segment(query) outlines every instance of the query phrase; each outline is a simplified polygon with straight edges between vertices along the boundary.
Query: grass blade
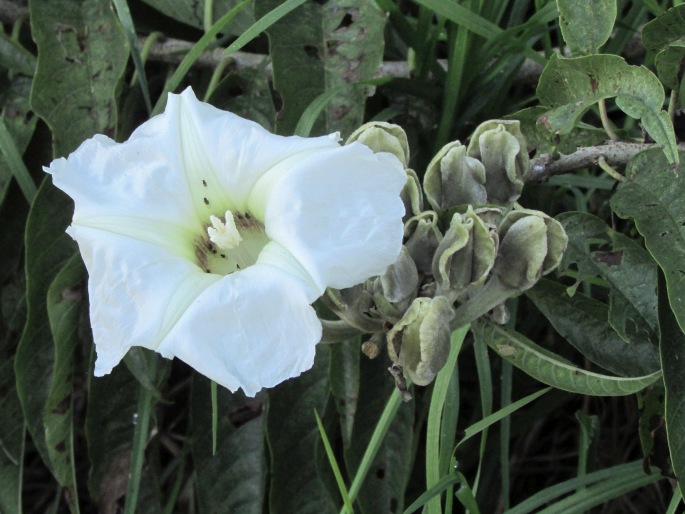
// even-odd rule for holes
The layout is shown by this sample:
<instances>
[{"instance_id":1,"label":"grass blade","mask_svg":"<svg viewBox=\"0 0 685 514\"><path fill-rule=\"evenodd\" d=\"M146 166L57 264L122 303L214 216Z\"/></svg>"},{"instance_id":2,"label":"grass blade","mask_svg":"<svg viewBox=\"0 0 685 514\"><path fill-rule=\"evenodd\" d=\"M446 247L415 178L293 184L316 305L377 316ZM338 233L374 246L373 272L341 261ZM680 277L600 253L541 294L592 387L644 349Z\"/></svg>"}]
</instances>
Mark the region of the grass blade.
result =
<instances>
[{"instance_id":1,"label":"grass blade","mask_svg":"<svg viewBox=\"0 0 685 514\"><path fill-rule=\"evenodd\" d=\"M14 176L21 190L29 204L31 204L37 192L37 188L31 177L29 172L24 163L22 157L13 140L2 118L0 118L0 153L5 157Z\"/></svg>"},{"instance_id":2,"label":"grass blade","mask_svg":"<svg viewBox=\"0 0 685 514\"><path fill-rule=\"evenodd\" d=\"M333 451L319 415L315 409L314 413L321 438L330 464L333 472L341 495L344 503L347 514L353 514L354 512L351 500L338 465Z\"/></svg>"}]
</instances>

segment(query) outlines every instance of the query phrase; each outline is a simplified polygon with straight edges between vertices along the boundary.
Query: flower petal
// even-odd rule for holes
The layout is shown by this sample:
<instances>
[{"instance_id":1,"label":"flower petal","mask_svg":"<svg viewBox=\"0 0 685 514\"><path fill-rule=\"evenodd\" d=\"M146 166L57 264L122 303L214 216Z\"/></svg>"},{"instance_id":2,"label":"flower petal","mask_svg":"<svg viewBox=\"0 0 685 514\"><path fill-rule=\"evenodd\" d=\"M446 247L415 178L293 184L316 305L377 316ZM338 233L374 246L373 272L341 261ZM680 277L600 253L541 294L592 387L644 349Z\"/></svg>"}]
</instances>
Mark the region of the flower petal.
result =
<instances>
[{"instance_id":1,"label":"flower petal","mask_svg":"<svg viewBox=\"0 0 685 514\"><path fill-rule=\"evenodd\" d=\"M268 264L256 264L246 269L224 277L198 296L157 350L165 357L178 357L201 373L232 391L242 388L247 396L254 396L262 387L271 387L310 368L313 363L316 345L321 337L321 325L305 294L303 286L299 280Z\"/></svg>"},{"instance_id":2,"label":"flower petal","mask_svg":"<svg viewBox=\"0 0 685 514\"><path fill-rule=\"evenodd\" d=\"M155 350L175 324L179 321L190 304L211 285L221 280L220 276L203 273L196 265L154 245L109 232L73 225L67 231L77 241L89 274L88 286L91 324L97 351L95 375L101 376L110 372L132 346L140 346Z\"/></svg>"},{"instance_id":3,"label":"flower petal","mask_svg":"<svg viewBox=\"0 0 685 514\"><path fill-rule=\"evenodd\" d=\"M374 153L362 144L354 143L340 148L324 149L288 161L274 167L256 184L250 198L249 206L254 212L264 208L264 221L267 235L289 251L309 273L322 292L327 287L343 288L352 286L372 276L381 274L399 255L402 243L404 207L399 195L406 181L404 168L397 158L387 153Z\"/></svg>"},{"instance_id":4,"label":"flower petal","mask_svg":"<svg viewBox=\"0 0 685 514\"><path fill-rule=\"evenodd\" d=\"M179 95L169 94L165 115L178 119L179 139L185 168L188 173L191 187L206 187L210 194L219 196L217 203L221 207L220 214L227 209L244 211L248 195L257 180L266 172L280 162L292 156L323 148L338 148L339 135L335 134L316 138L284 137L272 134L258 124L212 106L197 99L189 87ZM208 197L211 206L213 199ZM224 196L230 194L230 199Z\"/></svg>"}]
</instances>

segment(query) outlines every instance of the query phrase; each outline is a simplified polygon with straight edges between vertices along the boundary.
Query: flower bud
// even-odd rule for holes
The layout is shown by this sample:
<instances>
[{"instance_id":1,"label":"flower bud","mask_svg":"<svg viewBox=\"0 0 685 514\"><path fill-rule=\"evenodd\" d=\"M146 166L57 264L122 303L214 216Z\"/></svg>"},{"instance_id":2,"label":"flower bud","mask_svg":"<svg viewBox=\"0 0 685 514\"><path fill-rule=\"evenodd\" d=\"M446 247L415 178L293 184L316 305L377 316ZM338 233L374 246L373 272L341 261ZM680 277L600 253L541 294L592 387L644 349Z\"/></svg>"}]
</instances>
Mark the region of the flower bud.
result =
<instances>
[{"instance_id":1,"label":"flower bud","mask_svg":"<svg viewBox=\"0 0 685 514\"><path fill-rule=\"evenodd\" d=\"M469 156L466 153L467 148L457 141L445 145L435 156L428 165L424 178L424 186L427 200L436 211L444 211L461 204L482 205L487 204L487 194L485 186L486 178L485 168L479 160Z\"/></svg>"},{"instance_id":2,"label":"flower bud","mask_svg":"<svg viewBox=\"0 0 685 514\"><path fill-rule=\"evenodd\" d=\"M397 364L403 367L413 382L418 385L428 385L445 364L450 350L450 322L455 314L449 300L441 296L433 298L416 298L402 318L387 334L388 348L391 359Z\"/></svg>"},{"instance_id":3,"label":"flower bud","mask_svg":"<svg viewBox=\"0 0 685 514\"><path fill-rule=\"evenodd\" d=\"M406 168L410 159L408 140L405 132L400 126L384 122L370 122L365 124L351 134L346 143L347 144L357 141L367 146L375 152L387 152L396 156Z\"/></svg>"},{"instance_id":4,"label":"flower bud","mask_svg":"<svg viewBox=\"0 0 685 514\"><path fill-rule=\"evenodd\" d=\"M497 275L503 284L520 292L524 291L530 288L544 275L556 268L560 263L569 239L560 223L543 213L538 211L521 209L509 212L502 222L499 231L501 242L493 273Z\"/></svg>"},{"instance_id":5,"label":"flower bud","mask_svg":"<svg viewBox=\"0 0 685 514\"><path fill-rule=\"evenodd\" d=\"M487 203L491 203L503 205L511 205L519 198L524 184L522 178L529 168L529 160L525 140L520 130L519 120L490 120L477 127L473 134L467 150L467 155L480 160L485 168L486 177L485 188L487 192Z\"/></svg>"},{"instance_id":6,"label":"flower bud","mask_svg":"<svg viewBox=\"0 0 685 514\"><path fill-rule=\"evenodd\" d=\"M458 299L466 292L467 287L483 284L495 262L496 250L496 245L485 222L469 207L465 214L454 213L450 225L436 252L433 261L433 275L438 285L437 293L453 298Z\"/></svg>"},{"instance_id":7,"label":"flower bud","mask_svg":"<svg viewBox=\"0 0 685 514\"><path fill-rule=\"evenodd\" d=\"M426 211L411 218L405 223L404 234L406 248L416 265L419 272L425 275L431 274L432 262L436 250L439 244L442 239L442 235L437 227L438 217L436 213L432 211Z\"/></svg>"},{"instance_id":8,"label":"flower bud","mask_svg":"<svg viewBox=\"0 0 685 514\"><path fill-rule=\"evenodd\" d=\"M387 268L384 274L379 277L384 296L391 302L396 303L415 295L419 285L419 278L417 268L406 247L402 247L401 253L394 263Z\"/></svg>"}]
</instances>

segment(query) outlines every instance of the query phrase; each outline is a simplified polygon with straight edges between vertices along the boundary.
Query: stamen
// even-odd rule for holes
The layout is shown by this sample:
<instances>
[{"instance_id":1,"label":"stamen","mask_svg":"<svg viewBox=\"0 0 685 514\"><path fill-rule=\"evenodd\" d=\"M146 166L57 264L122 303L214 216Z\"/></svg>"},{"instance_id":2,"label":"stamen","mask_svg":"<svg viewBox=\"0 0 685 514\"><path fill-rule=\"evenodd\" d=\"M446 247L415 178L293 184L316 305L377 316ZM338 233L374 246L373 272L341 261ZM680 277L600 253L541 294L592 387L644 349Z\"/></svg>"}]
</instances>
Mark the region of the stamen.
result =
<instances>
[{"instance_id":1,"label":"stamen","mask_svg":"<svg viewBox=\"0 0 685 514\"><path fill-rule=\"evenodd\" d=\"M229 209L225 214L225 222L213 215L209 216L213 227L208 227L207 230L210 240L220 248L222 249L229 250L237 247L242 240L242 238L236 226L233 215Z\"/></svg>"}]
</instances>

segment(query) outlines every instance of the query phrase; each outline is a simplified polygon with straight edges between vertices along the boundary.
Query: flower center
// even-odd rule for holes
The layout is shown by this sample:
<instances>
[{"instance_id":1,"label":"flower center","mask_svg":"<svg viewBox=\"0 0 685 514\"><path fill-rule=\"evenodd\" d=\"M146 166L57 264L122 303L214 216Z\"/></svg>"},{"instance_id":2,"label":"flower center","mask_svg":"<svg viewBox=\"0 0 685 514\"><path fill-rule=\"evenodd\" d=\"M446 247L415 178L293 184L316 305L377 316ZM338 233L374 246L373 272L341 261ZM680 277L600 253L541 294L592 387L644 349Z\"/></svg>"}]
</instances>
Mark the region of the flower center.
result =
<instances>
[{"instance_id":1,"label":"flower center","mask_svg":"<svg viewBox=\"0 0 685 514\"><path fill-rule=\"evenodd\" d=\"M248 212L243 213L227 210L222 218L210 214L210 224L205 225L206 233L197 239L195 243L195 253L198 265L207 273L226 275L250 266L255 263L262 249L270 241L266 234L263 223Z\"/></svg>"}]
</instances>

